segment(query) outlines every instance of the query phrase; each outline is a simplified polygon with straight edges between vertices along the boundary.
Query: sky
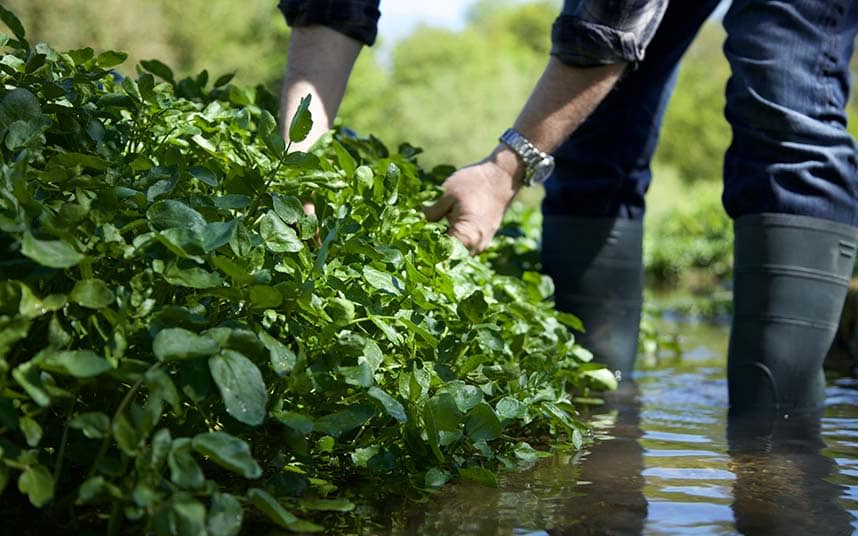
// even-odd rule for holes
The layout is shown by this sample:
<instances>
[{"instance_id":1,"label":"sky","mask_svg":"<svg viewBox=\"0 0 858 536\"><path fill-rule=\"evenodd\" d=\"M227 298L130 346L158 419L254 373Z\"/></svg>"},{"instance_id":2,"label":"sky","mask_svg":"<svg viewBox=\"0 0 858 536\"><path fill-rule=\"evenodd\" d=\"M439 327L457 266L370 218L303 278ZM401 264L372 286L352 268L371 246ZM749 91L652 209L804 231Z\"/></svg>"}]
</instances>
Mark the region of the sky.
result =
<instances>
[{"instance_id":1,"label":"sky","mask_svg":"<svg viewBox=\"0 0 858 536\"><path fill-rule=\"evenodd\" d=\"M460 29L464 27L467 9L475 0L381 0L381 17L379 23L379 40L385 44L391 44L407 35L417 26L422 23L433 26L438 26L451 29Z\"/></svg>"}]
</instances>

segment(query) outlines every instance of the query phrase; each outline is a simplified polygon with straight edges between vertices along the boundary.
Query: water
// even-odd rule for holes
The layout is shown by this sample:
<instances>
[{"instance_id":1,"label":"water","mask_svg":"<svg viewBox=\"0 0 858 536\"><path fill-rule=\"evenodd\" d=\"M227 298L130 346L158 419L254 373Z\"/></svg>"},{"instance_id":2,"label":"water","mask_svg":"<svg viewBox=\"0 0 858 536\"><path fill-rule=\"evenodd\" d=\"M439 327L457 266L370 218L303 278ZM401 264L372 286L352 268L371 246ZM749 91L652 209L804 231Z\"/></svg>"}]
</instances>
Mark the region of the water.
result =
<instances>
[{"instance_id":1,"label":"water","mask_svg":"<svg viewBox=\"0 0 858 536\"><path fill-rule=\"evenodd\" d=\"M394 534L553 535L578 534L858 534L858 381L845 379L830 382L824 414L744 422L728 420L724 355L726 355L727 327L682 326L686 351L681 360L664 360L653 368L636 372L637 387L613 395L605 406L589 411L597 441L583 452L558 453L525 471L501 476L496 490L467 483L454 483L428 502L417 507L393 528Z\"/></svg>"}]
</instances>

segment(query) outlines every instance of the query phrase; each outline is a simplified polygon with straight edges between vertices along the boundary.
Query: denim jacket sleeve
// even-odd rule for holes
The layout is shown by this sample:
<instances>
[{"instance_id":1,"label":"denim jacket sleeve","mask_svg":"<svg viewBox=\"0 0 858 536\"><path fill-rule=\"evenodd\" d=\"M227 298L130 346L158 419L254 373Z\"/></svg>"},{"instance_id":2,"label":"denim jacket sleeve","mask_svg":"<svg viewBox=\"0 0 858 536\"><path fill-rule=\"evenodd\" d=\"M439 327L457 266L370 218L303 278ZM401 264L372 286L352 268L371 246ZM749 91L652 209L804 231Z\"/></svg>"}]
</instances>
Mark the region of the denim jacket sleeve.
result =
<instances>
[{"instance_id":1,"label":"denim jacket sleeve","mask_svg":"<svg viewBox=\"0 0 858 536\"><path fill-rule=\"evenodd\" d=\"M367 45L373 45L377 34L377 24L380 16L379 5L379 0L280 0L279 8L284 15L288 24L294 26L324 25L355 39Z\"/></svg>"},{"instance_id":2,"label":"denim jacket sleeve","mask_svg":"<svg viewBox=\"0 0 858 536\"><path fill-rule=\"evenodd\" d=\"M668 4L668 0L565 0L562 12L552 26L552 54L565 64L581 67L602 65L624 62L635 64L642 60L646 49L660 23Z\"/></svg>"}]
</instances>

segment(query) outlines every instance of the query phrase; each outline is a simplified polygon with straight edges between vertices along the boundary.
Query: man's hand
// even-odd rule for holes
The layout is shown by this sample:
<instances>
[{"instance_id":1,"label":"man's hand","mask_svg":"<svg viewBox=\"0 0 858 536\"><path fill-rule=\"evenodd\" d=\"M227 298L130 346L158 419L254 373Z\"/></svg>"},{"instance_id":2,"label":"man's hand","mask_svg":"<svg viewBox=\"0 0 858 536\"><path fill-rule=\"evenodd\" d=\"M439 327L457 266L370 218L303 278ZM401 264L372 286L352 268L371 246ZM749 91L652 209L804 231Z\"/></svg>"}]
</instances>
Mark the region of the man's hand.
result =
<instances>
[{"instance_id":1,"label":"man's hand","mask_svg":"<svg viewBox=\"0 0 858 536\"><path fill-rule=\"evenodd\" d=\"M499 147L487 159L457 171L444 182L444 194L432 205L424 209L426 217L431 221L437 221L446 217L450 225L449 234L461 241L474 255L487 247L500 226L505 212L511 201L521 186L521 178L523 168L518 159L509 149Z\"/></svg>"}]
</instances>

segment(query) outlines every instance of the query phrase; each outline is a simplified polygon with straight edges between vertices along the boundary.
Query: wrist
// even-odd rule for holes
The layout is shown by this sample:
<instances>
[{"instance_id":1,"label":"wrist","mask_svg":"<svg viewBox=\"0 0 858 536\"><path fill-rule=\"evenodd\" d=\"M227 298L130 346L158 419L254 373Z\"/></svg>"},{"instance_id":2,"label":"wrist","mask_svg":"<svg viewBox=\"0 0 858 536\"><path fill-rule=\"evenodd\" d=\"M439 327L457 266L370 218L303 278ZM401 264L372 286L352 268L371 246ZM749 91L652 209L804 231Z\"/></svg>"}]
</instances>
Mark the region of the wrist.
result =
<instances>
[{"instance_id":1,"label":"wrist","mask_svg":"<svg viewBox=\"0 0 858 536\"><path fill-rule=\"evenodd\" d=\"M491 163L504 173L502 174L508 182L509 188L516 192L524 185L523 179L525 172L525 165L514 151L504 144L498 144L486 160Z\"/></svg>"}]
</instances>

